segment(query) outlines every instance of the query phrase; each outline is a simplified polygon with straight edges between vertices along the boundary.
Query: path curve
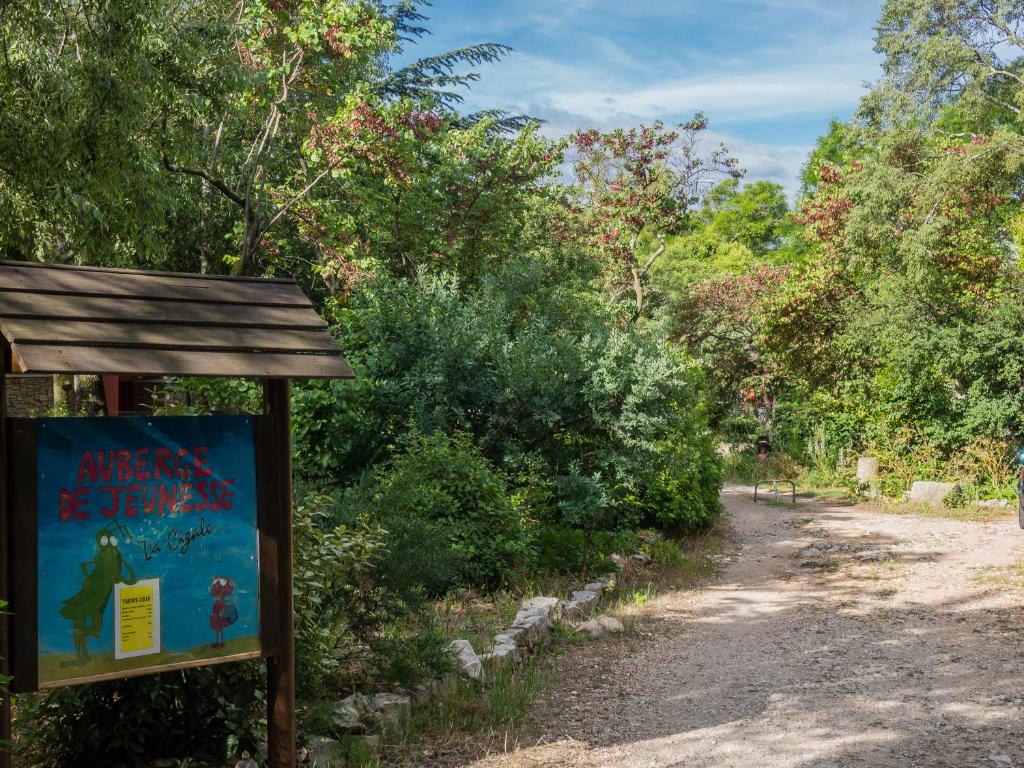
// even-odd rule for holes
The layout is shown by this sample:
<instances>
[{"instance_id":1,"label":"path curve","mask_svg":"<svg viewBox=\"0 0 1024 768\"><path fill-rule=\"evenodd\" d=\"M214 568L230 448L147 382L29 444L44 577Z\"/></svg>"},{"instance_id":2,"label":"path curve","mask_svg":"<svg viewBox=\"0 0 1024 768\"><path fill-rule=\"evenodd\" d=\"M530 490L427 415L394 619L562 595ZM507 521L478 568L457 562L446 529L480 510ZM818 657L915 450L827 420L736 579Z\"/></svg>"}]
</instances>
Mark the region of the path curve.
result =
<instances>
[{"instance_id":1,"label":"path curve","mask_svg":"<svg viewBox=\"0 0 1024 768\"><path fill-rule=\"evenodd\" d=\"M1011 569L1024 555L1024 534L1010 517L991 524L879 514L865 508L806 503L795 509L753 503L749 489L728 487L721 496L735 535L727 565L709 589L664 595L638 627L638 637L591 645L566 657L567 668L536 709L544 735L537 744L476 761L473 768L525 768L529 766L819 768L858 766L1023 766L1024 757L1024 572Z\"/></svg>"}]
</instances>

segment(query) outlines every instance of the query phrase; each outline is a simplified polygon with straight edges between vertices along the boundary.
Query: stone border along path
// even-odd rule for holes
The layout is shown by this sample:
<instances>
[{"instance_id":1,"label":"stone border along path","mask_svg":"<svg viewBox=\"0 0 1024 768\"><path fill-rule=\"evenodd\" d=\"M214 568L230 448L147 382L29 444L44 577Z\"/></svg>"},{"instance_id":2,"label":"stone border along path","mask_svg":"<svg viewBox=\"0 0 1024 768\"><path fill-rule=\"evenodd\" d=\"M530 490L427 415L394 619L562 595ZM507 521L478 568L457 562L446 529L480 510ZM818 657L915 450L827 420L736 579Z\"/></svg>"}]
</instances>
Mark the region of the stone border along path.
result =
<instances>
[{"instance_id":1,"label":"stone border along path","mask_svg":"<svg viewBox=\"0 0 1024 768\"><path fill-rule=\"evenodd\" d=\"M651 558L643 551L633 554L628 561L621 555L610 556L616 571L572 592L567 602L552 596L538 596L524 602L509 628L495 635L492 650L478 655L468 640L457 639L450 643L449 649L461 674L482 682L488 669L493 671L508 663L519 664L546 644L554 621L562 619L592 640L625 630L619 619L605 615L584 622L600 605L602 595L616 585L616 574L622 573L630 562L641 567L651 565ZM334 730L363 740L367 748L372 750L378 746L381 732L401 731L407 724L415 706L429 700L433 688L425 686L421 697L390 693L353 694L334 705L331 718ZM332 768L345 765L338 756L343 752L343 745L335 739L322 736L313 738L299 756L299 763L320 768Z\"/></svg>"},{"instance_id":2,"label":"stone border along path","mask_svg":"<svg viewBox=\"0 0 1024 768\"><path fill-rule=\"evenodd\" d=\"M615 574L610 574L572 592L568 602L552 596L537 596L523 603L510 627L495 635L492 650L477 656L467 640L455 640L451 646L464 674L475 679L483 679L485 665L492 667L507 663L520 663L524 656L546 643L552 622L562 618L570 623L586 618L599 606L603 593L615 586ZM622 623L610 616L601 616L596 619L573 625L576 630L584 633L591 639L597 639L606 635L624 630ZM627 565L624 557L617 555L612 557L617 572L621 572ZM645 565L651 562L645 554L637 552L632 558Z\"/></svg>"},{"instance_id":3,"label":"stone border along path","mask_svg":"<svg viewBox=\"0 0 1024 768\"><path fill-rule=\"evenodd\" d=\"M628 640L574 647L557 661L559 672L533 709L537 731L507 745L491 745L502 754L454 756L442 765L481 768L571 767L576 768L836 768L1001 768L1024 765L1024 577L1019 566L1024 558L1024 535L1011 515L990 524L878 512L867 507L803 501L795 508L752 503L750 488L727 487L721 495L732 529L722 572L707 589L663 593L650 603Z\"/></svg>"}]
</instances>

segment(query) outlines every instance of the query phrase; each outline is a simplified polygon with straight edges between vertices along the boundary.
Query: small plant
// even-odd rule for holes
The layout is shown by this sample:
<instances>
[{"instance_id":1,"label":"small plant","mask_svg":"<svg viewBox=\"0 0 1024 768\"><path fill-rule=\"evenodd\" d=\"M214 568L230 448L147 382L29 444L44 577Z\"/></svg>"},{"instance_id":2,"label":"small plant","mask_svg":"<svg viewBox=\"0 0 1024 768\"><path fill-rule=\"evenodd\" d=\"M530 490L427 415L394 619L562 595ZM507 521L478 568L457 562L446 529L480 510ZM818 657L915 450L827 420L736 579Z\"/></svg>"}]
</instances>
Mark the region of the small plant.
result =
<instances>
[{"instance_id":1,"label":"small plant","mask_svg":"<svg viewBox=\"0 0 1024 768\"><path fill-rule=\"evenodd\" d=\"M675 541L661 539L652 541L647 547L647 551L655 564L664 565L673 568L678 568L682 567L685 561L685 555L679 545Z\"/></svg>"},{"instance_id":2,"label":"small plant","mask_svg":"<svg viewBox=\"0 0 1024 768\"><path fill-rule=\"evenodd\" d=\"M638 609L642 609L646 607L652 599L654 595L651 585L646 586L635 590L627 597L627 603Z\"/></svg>"}]
</instances>

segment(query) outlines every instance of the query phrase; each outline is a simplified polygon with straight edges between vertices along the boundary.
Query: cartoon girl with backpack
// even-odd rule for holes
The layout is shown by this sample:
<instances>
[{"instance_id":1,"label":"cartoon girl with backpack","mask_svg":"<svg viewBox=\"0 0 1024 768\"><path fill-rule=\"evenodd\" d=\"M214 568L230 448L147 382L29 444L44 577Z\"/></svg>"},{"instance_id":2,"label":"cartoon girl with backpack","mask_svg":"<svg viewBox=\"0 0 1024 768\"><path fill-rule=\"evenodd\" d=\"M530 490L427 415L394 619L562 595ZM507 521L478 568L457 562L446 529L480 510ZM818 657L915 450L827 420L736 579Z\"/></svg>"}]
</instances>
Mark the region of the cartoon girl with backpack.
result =
<instances>
[{"instance_id":1,"label":"cartoon girl with backpack","mask_svg":"<svg viewBox=\"0 0 1024 768\"><path fill-rule=\"evenodd\" d=\"M234 585L232 579L225 577L215 577L211 585L210 593L214 600L210 616L210 624L215 633L215 642L211 644L211 648L224 648L223 629L238 621L238 607L231 596L234 590Z\"/></svg>"}]
</instances>

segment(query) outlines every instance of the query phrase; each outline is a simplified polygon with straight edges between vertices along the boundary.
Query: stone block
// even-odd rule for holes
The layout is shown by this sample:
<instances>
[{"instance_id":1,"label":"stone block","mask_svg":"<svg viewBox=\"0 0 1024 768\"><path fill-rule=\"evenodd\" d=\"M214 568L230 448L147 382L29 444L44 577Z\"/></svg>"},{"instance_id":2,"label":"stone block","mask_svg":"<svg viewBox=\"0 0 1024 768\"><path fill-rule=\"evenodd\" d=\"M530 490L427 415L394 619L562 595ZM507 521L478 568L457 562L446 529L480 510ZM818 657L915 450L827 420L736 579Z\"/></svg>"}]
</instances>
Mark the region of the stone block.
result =
<instances>
[{"instance_id":1,"label":"stone block","mask_svg":"<svg viewBox=\"0 0 1024 768\"><path fill-rule=\"evenodd\" d=\"M472 679L479 680L483 679L483 668L480 660L469 641L462 639L456 639L448 646L449 650L455 658L461 672Z\"/></svg>"},{"instance_id":2,"label":"stone block","mask_svg":"<svg viewBox=\"0 0 1024 768\"><path fill-rule=\"evenodd\" d=\"M950 483L923 481L916 481L912 484L909 499L911 503L918 503L936 505L941 505L949 494L953 491L956 486L954 483Z\"/></svg>"}]
</instances>

